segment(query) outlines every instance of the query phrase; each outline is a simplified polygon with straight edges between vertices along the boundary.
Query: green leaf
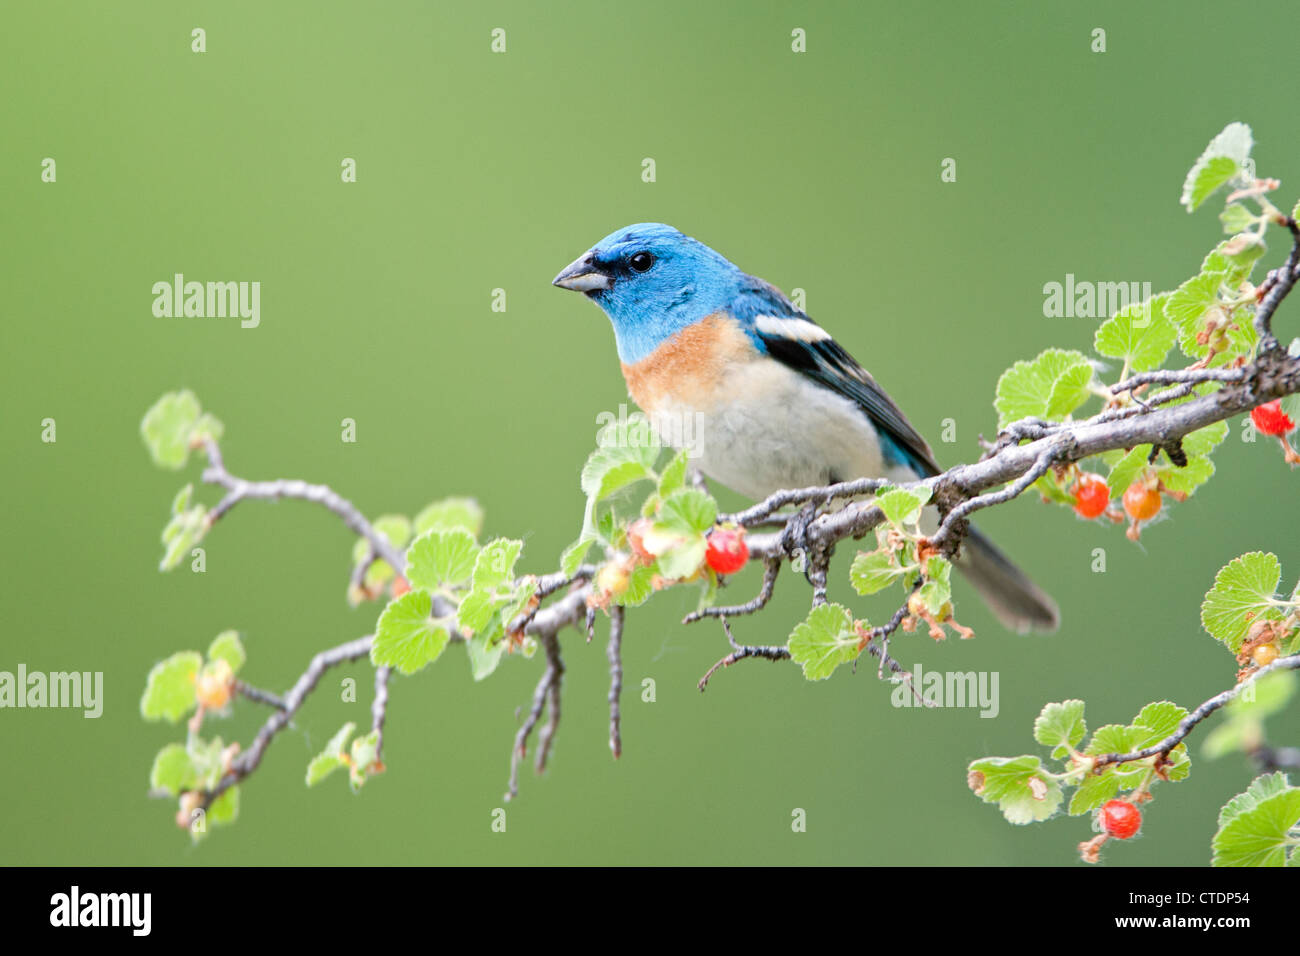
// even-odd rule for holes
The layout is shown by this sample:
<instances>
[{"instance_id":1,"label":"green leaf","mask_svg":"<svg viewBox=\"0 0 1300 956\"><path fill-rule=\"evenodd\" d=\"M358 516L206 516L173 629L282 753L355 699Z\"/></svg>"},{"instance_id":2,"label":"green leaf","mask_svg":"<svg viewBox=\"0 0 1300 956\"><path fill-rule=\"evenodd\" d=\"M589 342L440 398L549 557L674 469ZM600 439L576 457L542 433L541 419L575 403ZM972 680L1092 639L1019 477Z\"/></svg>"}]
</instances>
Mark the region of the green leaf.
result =
<instances>
[{"instance_id":1,"label":"green leaf","mask_svg":"<svg viewBox=\"0 0 1300 956\"><path fill-rule=\"evenodd\" d=\"M663 470L660 476L657 492L660 499L665 499L685 485L689 456L688 450L684 449L675 454L673 458Z\"/></svg>"},{"instance_id":2,"label":"green leaf","mask_svg":"<svg viewBox=\"0 0 1300 956\"><path fill-rule=\"evenodd\" d=\"M1161 480L1168 491L1181 492L1189 495L1212 477L1215 472L1215 466L1208 457L1202 456L1188 459L1187 465L1182 467L1172 466L1160 470Z\"/></svg>"},{"instance_id":3,"label":"green leaf","mask_svg":"<svg viewBox=\"0 0 1300 956\"><path fill-rule=\"evenodd\" d=\"M195 768L187 750L182 744L172 743L165 746L155 757L150 774L150 789L165 791L175 796L196 786L197 778Z\"/></svg>"},{"instance_id":4,"label":"green leaf","mask_svg":"<svg viewBox=\"0 0 1300 956\"><path fill-rule=\"evenodd\" d=\"M616 423L604 429L598 439L598 447L591 453L581 472L581 488L590 500L601 500L631 483L654 476L653 468L662 449L645 419L634 417L625 422Z\"/></svg>"},{"instance_id":5,"label":"green leaf","mask_svg":"<svg viewBox=\"0 0 1300 956\"><path fill-rule=\"evenodd\" d=\"M1183 195L1181 201L1191 213L1207 198L1223 185L1237 176L1241 170L1238 163L1228 157L1214 157L1203 162L1190 173L1184 187Z\"/></svg>"},{"instance_id":6,"label":"green leaf","mask_svg":"<svg viewBox=\"0 0 1300 956\"><path fill-rule=\"evenodd\" d=\"M1069 816L1076 816L1097 810L1108 801L1115 798L1119 794L1120 778L1108 768L1103 773L1086 777L1075 790L1071 797L1068 812Z\"/></svg>"},{"instance_id":7,"label":"green leaf","mask_svg":"<svg viewBox=\"0 0 1300 956\"><path fill-rule=\"evenodd\" d=\"M561 569L566 576L572 576L582 564L590 548L599 538L594 534L584 534L563 552L560 561Z\"/></svg>"},{"instance_id":8,"label":"green leaf","mask_svg":"<svg viewBox=\"0 0 1300 956\"><path fill-rule=\"evenodd\" d=\"M1165 306L1166 314L1178 327L1179 346L1185 355L1202 360L1209 354L1210 343L1197 342L1198 336L1205 332L1209 314L1213 309L1225 322L1227 317L1219 298L1220 288L1225 285L1234 290L1250 268L1230 263L1225 257L1212 255L1207 260L1208 264L1227 264L1227 270L1207 270L1188 280L1171 295ZM1233 320L1234 328L1225 328L1226 344L1224 350L1217 352L1212 365L1222 364L1236 356L1251 353L1257 341L1250 309L1243 307L1237 310Z\"/></svg>"},{"instance_id":9,"label":"green leaf","mask_svg":"<svg viewBox=\"0 0 1300 956\"><path fill-rule=\"evenodd\" d=\"M428 593L421 591L412 591L389 603L380 617L371 651L371 661L377 666L393 666L404 674L414 673L439 657L450 639L446 627L430 619L431 599Z\"/></svg>"},{"instance_id":10,"label":"green leaf","mask_svg":"<svg viewBox=\"0 0 1300 956\"><path fill-rule=\"evenodd\" d=\"M707 493L695 488L681 488L664 499L657 523L666 528L683 531L705 532L711 529L716 521L717 511L716 501Z\"/></svg>"},{"instance_id":11,"label":"green leaf","mask_svg":"<svg viewBox=\"0 0 1300 956\"><path fill-rule=\"evenodd\" d=\"M878 592L890 586L905 571L895 562L893 553L885 549L869 552L858 552L850 569L850 580L859 594L866 595Z\"/></svg>"},{"instance_id":12,"label":"green leaf","mask_svg":"<svg viewBox=\"0 0 1300 956\"><path fill-rule=\"evenodd\" d=\"M1139 304L1134 304L1118 312L1098 328L1094 342L1096 351L1101 355L1126 361L1131 372L1149 371L1160 366L1177 339L1177 329L1165 313L1164 306L1170 295L1165 293Z\"/></svg>"},{"instance_id":13,"label":"green leaf","mask_svg":"<svg viewBox=\"0 0 1300 956\"><path fill-rule=\"evenodd\" d=\"M1201 621L1207 632L1225 644L1234 654L1238 653L1252 623L1262 617L1273 620L1281 620L1281 612L1269 604L1280 581L1280 563L1273 553L1251 552L1236 558L1218 572L1213 588L1206 594L1201 610ZM1250 619L1245 615L1254 612Z\"/></svg>"},{"instance_id":14,"label":"green leaf","mask_svg":"<svg viewBox=\"0 0 1300 956\"><path fill-rule=\"evenodd\" d=\"M825 604L812 609L807 619L795 627L789 638L788 646L792 659L801 665L807 680L821 680L829 677L838 665L852 661L859 655L860 638L853 625L853 620L847 609L837 604Z\"/></svg>"},{"instance_id":15,"label":"green leaf","mask_svg":"<svg viewBox=\"0 0 1300 956\"><path fill-rule=\"evenodd\" d=\"M203 413L195 424L190 436L191 442L202 441L209 439L213 441L220 441L224 433L224 425L210 413Z\"/></svg>"},{"instance_id":16,"label":"green leaf","mask_svg":"<svg viewBox=\"0 0 1300 956\"><path fill-rule=\"evenodd\" d=\"M406 578L413 588L433 590L452 588L469 580L474 570L479 548L472 534L466 529L457 527L445 530L431 530L420 535L408 548Z\"/></svg>"},{"instance_id":17,"label":"green leaf","mask_svg":"<svg viewBox=\"0 0 1300 956\"><path fill-rule=\"evenodd\" d=\"M507 625L524 610L538 590L538 582L535 577L530 576L522 580L514 589L507 602L500 612L503 627Z\"/></svg>"},{"instance_id":18,"label":"green leaf","mask_svg":"<svg viewBox=\"0 0 1300 956\"><path fill-rule=\"evenodd\" d=\"M582 487L593 500L603 500L617 491L640 480L651 478L653 474L652 469L639 461L625 459L620 455L602 450L597 450L589 459L583 470L582 477Z\"/></svg>"},{"instance_id":19,"label":"green leaf","mask_svg":"<svg viewBox=\"0 0 1300 956\"><path fill-rule=\"evenodd\" d=\"M661 573L666 579L680 579L690 577L704 562L708 542L702 532L668 528L656 523L642 536L647 551L654 556Z\"/></svg>"},{"instance_id":20,"label":"green leaf","mask_svg":"<svg viewBox=\"0 0 1300 956\"><path fill-rule=\"evenodd\" d=\"M140 705L142 717L149 720L164 719L174 724L197 706L195 681L203 664L202 656L192 650L175 654L155 665L150 671Z\"/></svg>"},{"instance_id":21,"label":"green leaf","mask_svg":"<svg viewBox=\"0 0 1300 956\"><path fill-rule=\"evenodd\" d=\"M1221 271L1225 273L1224 283L1230 290L1236 290L1251 273L1255 265L1267 252L1265 241L1253 232L1243 232L1223 241L1208 255L1202 267L1202 271Z\"/></svg>"},{"instance_id":22,"label":"green leaf","mask_svg":"<svg viewBox=\"0 0 1300 956\"><path fill-rule=\"evenodd\" d=\"M1060 420L1080 406L1089 396L1088 386L1093 376L1092 367L1080 352L1052 348L1045 351L1031 361L1018 361L998 380L995 407L999 414L999 429L1021 418L1036 417Z\"/></svg>"},{"instance_id":23,"label":"green leaf","mask_svg":"<svg viewBox=\"0 0 1300 956\"><path fill-rule=\"evenodd\" d=\"M354 793L358 791L372 773L378 757L379 733L376 729L371 732L354 740L351 745L350 785Z\"/></svg>"},{"instance_id":24,"label":"green leaf","mask_svg":"<svg viewBox=\"0 0 1300 956\"><path fill-rule=\"evenodd\" d=\"M188 390L164 394L146 413L141 424L141 434L155 464L168 469L177 470L183 467L188 460L191 436L199 420L200 414L199 402L193 393Z\"/></svg>"},{"instance_id":25,"label":"green leaf","mask_svg":"<svg viewBox=\"0 0 1300 956\"><path fill-rule=\"evenodd\" d=\"M1300 789L1289 788L1261 798L1252 806L1239 808L1214 836L1212 843L1213 853L1212 866L1285 866L1294 843L1289 832L1300 823Z\"/></svg>"},{"instance_id":26,"label":"green leaf","mask_svg":"<svg viewBox=\"0 0 1300 956\"><path fill-rule=\"evenodd\" d=\"M1184 452L1190 456L1208 455L1222 442L1229 432L1229 424L1225 421L1220 421L1192 432L1183 439L1182 444Z\"/></svg>"},{"instance_id":27,"label":"green leaf","mask_svg":"<svg viewBox=\"0 0 1300 956\"><path fill-rule=\"evenodd\" d=\"M483 509L475 499L464 497L449 497L430 504L420 511L414 519L413 533L417 536L433 530L447 531L456 528L462 528L476 538L481 532L485 517Z\"/></svg>"},{"instance_id":28,"label":"green leaf","mask_svg":"<svg viewBox=\"0 0 1300 956\"><path fill-rule=\"evenodd\" d=\"M160 571L169 571L176 567L205 536L207 529L207 508L201 504L196 505L173 515L162 534L162 541L166 547L159 566Z\"/></svg>"},{"instance_id":29,"label":"green leaf","mask_svg":"<svg viewBox=\"0 0 1300 956\"><path fill-rule=\"evenodd\" d=\"M1081 700L1072 699L1058 703L1050 703L1045 706L1034 724L1034 736L1039 743L1052 748L1052 758L1064 758L1086 735L1086 724L1084 720L1085 703Z\"/></svg>"},{"instance_id":30,"label":"green leaf","mask_svg":"<svg viewBox=\"0 0 1300 956\"><path fill-rule=\"evenodd\" d=\"M314 786L337 769L345 765L342 758L347 743L355 729L355 723L349 721L333 736L322 751L312 759L308 766L306 774L306 783L308 787Z\"/></svg>"},{"instance_id":31,"label":"green leaf","mask_svg":"<svg viewBox=\"0 0 1300 956\"><path fill-rule=\"evenodd\" d=\"M968 778L974 791L984 802L998 804L1006 819L1013 824L1022 825L1047 819L1056 812L1064 798L1059 783L1046 774L1038 757L1026 755L1013 758L984 758L970 764Z\"/></svg>"},{"instance_id":32,"label":"green leaf","mask_svg":"<svg viewBox=\"0 0 1300 956\"><path fill-rule=\"evenodd\" d=\"M1112 467L1107 479L1107 483L1112 499L1120 498L1127 489L1146 467L1151 448L1150 444L1137 446L1126 454Z\"/></svg>"},{"instance_id":33,"label":"green leaf","mask_svg":"<svg viewBox=\"0 0 1300 956\"><path fill-rule=\"evenodd\" d=\"M475 587L460 603L457 614L457 620L460 627L478 633L484 630L495 614L500 599L494 591Z\"/></svg>"},{"instance_id":34,"label":"green leaf","mask_svg":"<svg viewBox=\"0 0 1300 956\"><path fill-rule=\"evenodd\" d=\"M657 563L647 566L643 565L633 569L629 577L627 589L613 599L615 604L626 607L635 607L645 603L653 593L653 580L656 574L663 574L658 568Z\"/></svg>"},{"instance_id":35,"label":"green leaf","mask_svg":"<svg viewBox=\"0 0 1300 956\"><path fill-rule=\"evenodd\" d=\"M1210 143L1187 174L1180 201L1190 213L1221 187L1242 174L1242 168L1253 147L1253 139L1250 127L1243 123L1235 122L1225 127Z\"/></svg>"},{"instance_id":36,"label":"green leaf","mask_svg":"<svg viewBox=\"0 0 1300 956\"><path fill-rule=\"evenodd\" d=\"M238 785L232 785L219 796L209 807L207 813L207 821L215 825L227 825L233 823L238 818L240 799L240 789Z\"/></svg>"},{"instance_id":37,"label":"green leaf","mask_svg":"<svg viewBox=\"0 0 1300 956\"><path fill-rule=\"evenodd\" d=\"M1220 213L1219 218L1224 227L1224 232L1228 234L1236 234L1251 227L1258 221L1257 217L1244 206L1235 202L1230 204Z\"/></svg>"},{"instance_id":38,"label":"green leaf","mask_svg":"<svg viewBox=\"0 0 1300 956\"><path fill-rule=\"evenodd\" d=\"M246 661L246 653L238 633L232 629L223 632L216 637L209 648L207 656L209 661L224 660L230 665L231 672L237 674Z\"/></svg>"},{"instance_id":39,"label":"green leaf","mask_svg":"<svg viewBox=\"0 0 1300 956\"><path fill-rule=\"evenodd\" d=\"M467 652L471 667L472 676L475 681L480 681L491 675L497 669L506 649L506 641L500 638L500 629L494 629L488 633L476 634L467 642Z\"/></svg>"},{"instance_id":40,"label":"green leaf","mask_svg":"<svg viewBox=\"0 0 1300 956\"><path fill-rule=\"evenodd\" d=\"M1185 333L1190 332L1193 336L1202 330L1202 320L1210 308L1217 305L1219 290L1226 276L1224 271L1205 271L1187 280L1164 301L1166 317Z\"/></svg>"},{"instance_id":41,"label":"green leaf","mask_svg":"<svg viewBox=\"0 0 1300 956\"><path fill-rule=\"evenodd\" d=\"M1187 716L1188 712L1185 708L1168 701L1161 701L1146 705L1134 720L1134 726L1145 732L1145 736L1139 735L1137 742L1138 749L1154 745L1174 733L1178 728L1179 723Z\"/></svg>"},{"instance_id":42,"label":"green leaf","mask_svg":"<svg viewBox=\"0 0 1300 956\"><path fill-rule=\"evenodd\" d=\"M952 563L947 559L936 555L927 559L925 572L926 580L917 594L931 615L939 616L945 606L951 599L951 577Z\"/></svg>"},{"instance_id":43,"label":"green leaf","mask_svg":"<svg viewBox=\"0 0 1300 956\"><path fill-rule=\"evenodd\" d=\"M485 588L494 590L512 580L514 576L514 567L523 547L523 542L517 539L497 538L485 545L476 557L473 570L473 584L475 589Z\"/></svg>"},{"instance_id":44,"label":"green leaf","mask_svg":"<svg viewBox=\"0 0 1300 956\"><path fill-rule=\"evenodd\" d=\"M1217 821L1220 829L1242 814L1248 812L1258 806L1262 801L1287 791L1290 787L1287 775L1281 772L1260 775L1250 784L1247 790L1233 797L1222 807Z\"/></svg>"},{"instance_id":45,"label":"green leaf","mask_svg":"<svg viewBox=\"0 0 1300 956\"><path fill-rule=\"evenodd\" d=\"M899 527L910 524L917 524L920 520L923 507L930 499L930 488L922 486L915 489L905 489L893 487L880 489L873 501L881 510L888 521Z\"/></svg>"},{"instance_id":46,"label":"green leaf","mask_svg":"<svg viewBox=\"0 0 1300 956\"><path fill-rule=\"evenodd\" d=\"M1090 755L1121 754L1129 753L1139 748L1140 742L1145 736L1145 730L1130 726L1117 724L1110 724L1097 728L1083 753Z\"/></svg>"}]
</instances>

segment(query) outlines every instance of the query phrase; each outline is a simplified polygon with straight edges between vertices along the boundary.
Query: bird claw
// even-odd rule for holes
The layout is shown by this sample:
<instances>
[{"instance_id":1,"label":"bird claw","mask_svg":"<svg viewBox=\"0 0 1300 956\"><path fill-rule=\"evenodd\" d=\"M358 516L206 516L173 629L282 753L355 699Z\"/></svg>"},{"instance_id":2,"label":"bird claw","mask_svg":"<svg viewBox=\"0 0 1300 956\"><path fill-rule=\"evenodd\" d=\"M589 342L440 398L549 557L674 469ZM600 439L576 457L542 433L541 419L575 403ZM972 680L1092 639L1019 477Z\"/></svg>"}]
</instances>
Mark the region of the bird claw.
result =
<instances>
[{"instance_id":1,"label":"bird claw","mask_svg":"<svg viewBox=\"0 0 1300 956\"><path fill-rule=\"evenodd\" d=\"M814 566L808 541L809 528L816 515L816 504L810 502L788 520L782 535L782 547L790 557L793 569L802 572L810 584L814 584L812 577Z\"/></svg>"}]
</instances>

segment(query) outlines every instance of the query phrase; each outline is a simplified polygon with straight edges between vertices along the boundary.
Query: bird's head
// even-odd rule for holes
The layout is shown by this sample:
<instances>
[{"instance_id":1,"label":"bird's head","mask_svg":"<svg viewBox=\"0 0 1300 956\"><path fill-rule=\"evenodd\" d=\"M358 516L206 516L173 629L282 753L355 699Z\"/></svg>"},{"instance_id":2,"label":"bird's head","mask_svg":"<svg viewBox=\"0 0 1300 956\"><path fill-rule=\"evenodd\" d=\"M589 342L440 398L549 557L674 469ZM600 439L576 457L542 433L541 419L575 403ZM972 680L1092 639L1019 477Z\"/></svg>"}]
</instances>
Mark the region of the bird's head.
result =
<instances>
[{"instance_id":1,"label":"bird's head","mask_svg":"<svg viewBox=\"0 0 1300 956\"><path fill-rule=\"evenodd\" d=\"M745 276L736 266L707 246L669 226L656 223L630 225L607 236L558 274L552 284L584 293L605 311L614 326L620 359L629 365L645 357L666 339L712 313L728 307L738 293Z\"/></svg>"}]
</instances>

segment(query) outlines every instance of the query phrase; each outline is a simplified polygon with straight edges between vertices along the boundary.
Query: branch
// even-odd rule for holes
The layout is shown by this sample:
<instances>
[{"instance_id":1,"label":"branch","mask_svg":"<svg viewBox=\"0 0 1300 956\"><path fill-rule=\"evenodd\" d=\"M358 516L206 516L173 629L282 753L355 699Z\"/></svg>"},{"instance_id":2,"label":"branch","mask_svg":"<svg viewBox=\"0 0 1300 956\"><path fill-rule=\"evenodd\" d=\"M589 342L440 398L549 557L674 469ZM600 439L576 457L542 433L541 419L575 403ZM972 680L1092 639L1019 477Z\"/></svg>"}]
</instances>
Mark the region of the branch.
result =
<instances>
[{"instance_id":1,"label":"branch","mask_svg":"<svg viewBox=\"0 0 1300 956\"><path fill-rule=\"evenodd\" d=\"M229 769L214 788L203 795L203 806L207 807L231 786L244 779L256 770L266 750L276 735L286 727L328 669L341 664L367 657L374 637L366 635L315 655L304 672L283 699L283 706L269 717L257 734L251 747L234 758Z\"/></svg>"},{"instance_id":2,"label":"branch","mask_svg":"<svg viewBox=\"0 0 1300 956\"><path fill-rule=\"evenodd\" d=\"M759 658L773 661L788 660L791 656L789 649L782 646L750 646L737 644L733 636L727 619L724 615L721 620L725 634L734 651L717 662L706 672L697 685L701 692L705 691L709 680L716 671L724 667L728 667L741 660L751 658Z\"/></svg>"},{"instance_id":3,"label":"branch","mask_svg":"<svg viewBox=\"0 0 1300 956\"><path fill-rule=\"evenodd\" d=\"M620 700L623 674L621 658L621 644L625 615L623 606L614 606L610 613L610 630L607 651L611 680L608 698L610 709L610 723L609 744L614 757L619 758L622 753Z\"/></svg>"},{"instance_id":4,"label":"branch","mask_svg":"<svg viewBox=\"0 0 1300 956\"><path fill-rule=\"evenodd\" d=\"M389 696L388 691L388 686L391 676L391 668L387 666L382 666L376 669L374 684L374 697L371 708L372 718L372 730L376 735L376 761L382 763L382 754L384 727Z\"/></svg>"},{"instance_id":5,"label":"branch","mask_svg":"<svg viewBox=\"0 0 1300 956\"><path fill-rule=\"evenodd\" d=\"M549 719L540 736L536 767L538 773L544 770L550 747L559 720L560 688L564 667L560 654L560 647L553 631L542 633L543 645L546 652L547 666L535 689L531 709L516 736L512 755L508 789L504 798L508 801L518 795L518 769L520 763L526 755L528 738L541 717L545 707L549 704L551 708Z\"/></svg>"},{"instance_id":6,"label":"branch","mask_svg":"<svg viewBox=\"0 0 1300 956\"><path fill-rule=\"evenodd\" d=\"M206 516L209 528L240 502L246 499L276 500L282 498L300 499L322 505L342 519L346 527L367 541L374 553L387 562L400 574L405 570L405 557L395 549L385 536L379 533L353 504L327 486L294 479L280 479L268 481L250 481L234 476L226 469L219 447L215 441L207 439L205 447L209 463L202 476L205 482L218 485L226 489L228 493Z\"/></svg>"},{"instance_id":7,"label":"branch","mask_svg":"<svg viewBox=\"0 0 1300 956\"><path fill-rule=\"evenodd\" d=\"M1128 393L1132 401L1084 420L1058 423L1031 417L1006 426L981 460L902 486L927 489L943 520L929 543L954 554L974 512L1015 499L1051 469L1101 454L1148 444L1174 457L1184 436L1300 390L1300 359L1279 348L1271 326L1274 312L1300 279L1300 227L1289 217L1283 221L1296 241L1283 268L1272 270L1258 289L1254 321L1260 344L1255 361L1237 368L1156 370L1131 376L1109 389L1110 397ZM719 617L733 651L714 665L700 681L701 691L716 670L747 658L790 659L788 646L739 645L731 635L728 617L759 612L771 599L781 564L798 554L806 560L814 605L825 602L828 560L836 542L865 535L884 520L873 502L856 500L877 492L887 481L865 478L825 486L779 491L748 509L719 518L746 528L775 527L777 531L749 536L750 559L764 564L764 577L757 596L743 605L705 609L686 617L687 622ZM536 602L506 628L509 635L525 634L541 641L547 666L535 689L529 713L516 734L507 799L517 794L518 765L525 755L529 737L547 710L550 716L540 731L536 767L544 770L559 722L564 668L557 633L565 627L585 625L590 639L596 609L591 599L595 566L584 566L571 576L555 572L536 579ZM208 464L202 480L226 489L225 497L206 515L209 527L243 500L293 498L323 505L368 544L369 556L351 578L354 589L364 578L364 567L381 558L401 575L406 560L351 502L327 486L288 479L252 482L229 473L216 441L205 441ZM275 708L247 751L235 757L217 786L204 795L205 805L255 770L272 739L288 724L327 668L368 655L373 637L363 637L317 655L284 699L237 681L239 694ZM614 607L607 655L610 666L610 746L616 757L621 752L620 711L624 610ZM1236 696L1243 684L1204 703L1169 739L1136 754L1099 757L1095 766L1140 759L1171 750L1205 717ZM908 617L906 602L886 625L866 631L862 648L880 660L879 676L903 673L888 652L888 639ZM391 672L377 669L371 724L382 742ZM451 617L457 608L442 595L433 595L434 616ZM1256 674L1300 666L1300 655L1278 661ZM1171 386L1143 400L1135 393L1149 385ZM1207 383L1220 389L1173 405ZM782 510L799 506L797 515Z\"/></svg>"},{"instance_id":8,"label":"branch","mask_svg":"<svg viewBox=\"0 0 1300 956\"><path fill-rule=\"evenodd\" d=\"M1173 733L1157 743L1141 750L1126 754L1108 754L1096 757L1093 761L1094 772L1107 765L1125 763L1147 759L1158 754L1166 755L1187 737L1193 729L1210 715L1240 695L1245 688L1252 685L1262 677L1278 671L1300 669L1300 654L1277 659L1269 665L1259 669L1247 679L1230 689L1211 697L1184 718Z\"/></svg>"}]
</instances>

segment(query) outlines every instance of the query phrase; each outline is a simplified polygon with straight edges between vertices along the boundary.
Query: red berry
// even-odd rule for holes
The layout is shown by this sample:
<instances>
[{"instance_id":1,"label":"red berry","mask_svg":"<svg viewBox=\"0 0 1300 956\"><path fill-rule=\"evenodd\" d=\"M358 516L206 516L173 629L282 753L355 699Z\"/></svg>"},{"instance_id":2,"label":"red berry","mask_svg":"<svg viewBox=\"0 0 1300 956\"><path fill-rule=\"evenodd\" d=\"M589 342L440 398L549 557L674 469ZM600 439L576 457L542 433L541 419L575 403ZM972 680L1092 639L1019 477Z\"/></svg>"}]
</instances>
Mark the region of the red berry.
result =
<instances>
[{"instance_id":1,"label":"red berry","mask_svg":"<svg viewBox=\"0 0 1300 956\"><path fill-rule=\"evenodd\" d=\"M1106 834L1119 839L1128 839L1135 835L1141 826L1141 811L1133 804L1123 800L1114 799L1104 804L1101 810L1101 821Z\"/></svg>"},{"instance_id":2,"label":"red berry","mask_svg":"<svg viewBox=\"0 0 1300 956\"><path fill-rule=\"evenodd\" d=\"M1296 424L1281 408L1281 399L1257 407L1251 411L1251 418L1257 430L1263 434L1271 436L1281 436L1289 433L1295 429Z\"/></svg>"},{"instance_id":3,"label":"red berry","mask_svg":"<svg viewBox=\"0 0 1300 956\"><path fill-rule=\"evenodd\" d=\"M1105 481L1094 475L1084 473L1072 489L1075 499L1074 510L1083 518L1091 520L1104 513L1109 503L1109 488Z\"/></svg>"},{"instance_id":4,"label":"red berry","mask_svg":"<svg viewBox=\"0 0 1300 956\"><path fill-rule=\"evenodd\" d=\"M1155 517L1160 512L1162 505L1161 496L1156 489L1148 486L1143 480L1139 479L1130 485L1123 495L1123 505L1125 510L1134 521L1145 521Z\"/></svg>"},{"instance_id":5,"label":"red berry","mask_svg":"<svg viewBox=\"0 0 1300 956\"><path fill-rule=\"evenodd\" d=\"M731 574L740 570L748 560L749 550L744 540L745 529L722 527L716 529L709 534L707 543L706 560L709 566L718 574Z\"/></svg>"}]
</instances>

